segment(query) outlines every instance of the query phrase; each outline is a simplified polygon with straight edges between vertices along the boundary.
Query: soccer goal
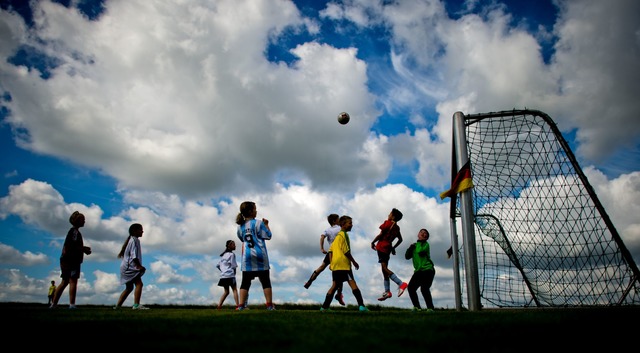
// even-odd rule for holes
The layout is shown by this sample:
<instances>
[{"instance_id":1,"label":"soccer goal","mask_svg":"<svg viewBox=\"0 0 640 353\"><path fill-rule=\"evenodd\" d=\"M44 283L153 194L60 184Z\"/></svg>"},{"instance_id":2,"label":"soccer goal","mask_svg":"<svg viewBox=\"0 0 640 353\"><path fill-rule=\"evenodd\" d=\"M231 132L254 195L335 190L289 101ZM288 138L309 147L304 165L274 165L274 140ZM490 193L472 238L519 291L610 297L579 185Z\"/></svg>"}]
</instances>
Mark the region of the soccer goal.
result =
<instances>
[{"instance_id":1,"label":"soccer goal","mask_svg":"<svg viewBox=\"0 0 640 353\"><path fill-rule=\"evenodd\" d=\"M453 115L452 182L464 166L470 167L472 187L451 196L451 232L457 309L462 309L464 292L469 310L492 307L578 307L640 305L640 271L576 160L568 144L551 118L545 113L535 110L513 110L469 115L458 112ZM457 217L461 220L462 246L458 246Z\"/></svg>"}]
</instances>

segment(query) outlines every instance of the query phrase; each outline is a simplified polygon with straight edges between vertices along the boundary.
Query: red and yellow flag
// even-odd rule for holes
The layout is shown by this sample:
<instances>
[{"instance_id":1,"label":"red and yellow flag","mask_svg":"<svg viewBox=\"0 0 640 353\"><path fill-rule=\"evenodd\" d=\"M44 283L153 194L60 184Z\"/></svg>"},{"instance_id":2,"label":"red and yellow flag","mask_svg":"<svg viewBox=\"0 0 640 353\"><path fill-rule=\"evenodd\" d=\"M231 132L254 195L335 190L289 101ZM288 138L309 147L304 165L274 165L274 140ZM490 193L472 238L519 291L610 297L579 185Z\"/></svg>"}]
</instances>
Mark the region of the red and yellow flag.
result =
<instances>
[{"instance_id":1,"label":"red and yellow flag","mask_svg":"<svg viewBox=\"0 0 640 353\"><path fill-rule=\"evenodd\" d=\"M459 193L471 188L474 186L471 177L470 162L467 162L458 172L455 177L453 181L452 185L450 189L440 194L440 198L443 199Z\"/></svg>"}]
</instances>

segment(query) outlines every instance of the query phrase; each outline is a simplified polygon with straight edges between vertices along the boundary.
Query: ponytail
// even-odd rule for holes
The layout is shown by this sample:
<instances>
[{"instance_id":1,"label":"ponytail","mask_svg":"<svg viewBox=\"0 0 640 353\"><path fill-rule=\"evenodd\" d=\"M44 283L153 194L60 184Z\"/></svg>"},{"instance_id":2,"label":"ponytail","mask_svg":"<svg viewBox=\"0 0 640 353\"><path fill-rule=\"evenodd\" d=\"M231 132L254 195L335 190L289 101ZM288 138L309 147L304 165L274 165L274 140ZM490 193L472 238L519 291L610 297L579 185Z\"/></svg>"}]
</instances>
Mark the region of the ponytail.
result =
<instances>
[{"instance_id":1,"label":"ponytail","mask_svg":"<svg viewBox=\"0 0 640 353\"><path fill-rule=\"evenodd\" d=\"M255 209L256 205L254 202L250 201L245 201L241 203L240 207L240 211L236 217L236 224L241 225L245 223L246 218L250 216L254 209Z\"/></svg>"}]
</instances>

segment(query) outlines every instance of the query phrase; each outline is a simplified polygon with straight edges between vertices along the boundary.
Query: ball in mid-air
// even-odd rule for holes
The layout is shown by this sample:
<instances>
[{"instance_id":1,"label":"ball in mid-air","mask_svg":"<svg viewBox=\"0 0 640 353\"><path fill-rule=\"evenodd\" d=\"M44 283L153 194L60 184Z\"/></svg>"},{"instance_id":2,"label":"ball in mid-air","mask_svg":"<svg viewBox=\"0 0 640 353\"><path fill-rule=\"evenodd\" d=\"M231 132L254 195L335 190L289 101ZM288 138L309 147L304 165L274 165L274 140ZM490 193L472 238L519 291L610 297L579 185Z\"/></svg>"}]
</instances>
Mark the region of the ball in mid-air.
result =
<instances>
[{"instance_id":1,"label":"ball in mid-air","mask_svg":"<svg viewBox=\"0 0 640 353\"><path fill-rule=\"evenodd\" d=\"M341 112L338 116L337 118L339 123L343 125L347 124L350 120L350 118L349 114L345 112Z\"/></svg>"}]
</instances>

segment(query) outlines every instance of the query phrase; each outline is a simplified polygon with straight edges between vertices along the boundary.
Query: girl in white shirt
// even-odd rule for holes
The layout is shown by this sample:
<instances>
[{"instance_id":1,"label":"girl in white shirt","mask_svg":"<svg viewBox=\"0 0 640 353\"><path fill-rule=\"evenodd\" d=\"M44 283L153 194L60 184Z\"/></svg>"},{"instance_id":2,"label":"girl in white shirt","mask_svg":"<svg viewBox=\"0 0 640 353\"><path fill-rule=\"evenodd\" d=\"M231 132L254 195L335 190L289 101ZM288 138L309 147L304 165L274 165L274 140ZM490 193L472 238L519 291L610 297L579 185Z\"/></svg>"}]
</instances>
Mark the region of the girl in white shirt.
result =
<instances>
[{"instance_id":1,"label":"girl in white shirt","mask_svg":"<svg viewBox=\"0 0 640 353\"><path fill-rule=\"evenodd\" d=\"M140 304L143 286L142 277L147 270L142 264L142 252L139 238L143 236L143 229L142 225L138 223L133 223L129 229L129 235L125 241L117 258L122 258L120 269L120 282L126 286L119 298L118 302L114 309L120 308L129 295L134 289L135 284L134 303L132 309L139 310L150 309Z\"/></svg>"},{"instance_id":2,"label":"girl in white shirt","mask_svg":"<svg viewBox=\"0 0 640 353\"><path fill-rule=\"evenodd\" d=\"M223 304L229 293L229 287L231 287L236 306L236 310L238 310L239 302L236 278L236 272L237 264L235 255L233 252L236 248L236 243L232 240L226 240L226 247L224 252L220 254L221 258L216 266L221 272L220 278L217 286L224 287L224 292L220 298L217 309L221 309Z\"/></svg>"}]
</instances>

